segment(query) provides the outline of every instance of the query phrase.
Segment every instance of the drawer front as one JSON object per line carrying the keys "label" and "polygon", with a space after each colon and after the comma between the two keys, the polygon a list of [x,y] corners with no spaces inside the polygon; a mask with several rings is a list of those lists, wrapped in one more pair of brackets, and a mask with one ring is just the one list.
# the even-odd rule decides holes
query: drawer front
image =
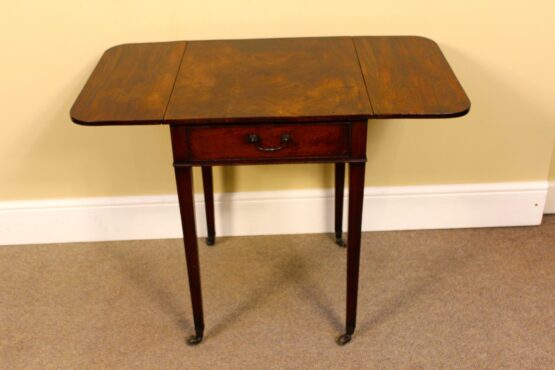
{"label": "drawer front", "polygon": [[350,146],[350,123],[329,123],[325,124],[304,123],[302,124],[275,124],[220,126],[194,126],[186,128],[185,137],[189,161],[194,162],[212,161],[227,162],[254,162],[298,160],[315,161],[336,158],[345,158],[349,156]]}

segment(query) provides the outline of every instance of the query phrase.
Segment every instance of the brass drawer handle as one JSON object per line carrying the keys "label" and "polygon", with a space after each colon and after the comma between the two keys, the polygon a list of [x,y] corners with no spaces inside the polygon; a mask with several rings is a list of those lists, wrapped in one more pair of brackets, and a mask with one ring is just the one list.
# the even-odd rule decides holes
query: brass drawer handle
{"label": "brass drawer handle", "polygon": [[287,145],[293,141],[292,136],[289,134],[285,133],[281,135],[280,144],[279,146],[275,147],[265,147],[261,146],[260,139],[257,134],[249,134],[247,138],[247,142],[250,144],[254,144],[259,151],[268,152],[275,152],[281,150],[287,146]]}

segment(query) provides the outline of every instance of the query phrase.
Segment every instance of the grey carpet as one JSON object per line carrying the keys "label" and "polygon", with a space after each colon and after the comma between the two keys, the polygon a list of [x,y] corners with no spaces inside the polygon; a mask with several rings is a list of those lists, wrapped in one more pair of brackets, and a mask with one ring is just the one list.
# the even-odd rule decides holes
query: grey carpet
{"label": "grey carpet", "polygon": [[343,330],[345,287],[345,251],[334,244],[330,235],[298,235],[218,238],[215,248],[199,243],[206,328],[204,343],[196,347],[188,347],[183,339],[193,331],[183,250],[181,240],[159,240],[0,247],[0,369],[86,368],[135,369],[390,369],[555,368],[555,216],[547,216],[539,227],[364,233],[361,260],[358,325],[353,341],[344,347],[336,346],[334,339]]}

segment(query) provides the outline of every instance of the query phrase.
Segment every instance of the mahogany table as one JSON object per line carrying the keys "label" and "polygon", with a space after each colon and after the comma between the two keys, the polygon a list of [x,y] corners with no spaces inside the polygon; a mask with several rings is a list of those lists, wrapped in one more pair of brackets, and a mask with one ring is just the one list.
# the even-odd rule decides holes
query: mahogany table
{"label": "mahogany table", "polygon": [[335,163],[335,237],[338,244],[345,247],[341,234],[345,164],[349,163],[346,330],[337,340],[340,345],[349,342],[355,329],[356,317],[361,228],[368,119],[385,118],[441,118],[461,116],[469,112],[470,102],[436,43],[426,38],[409,36],[384,36],[380,37],[333,37],[145,43],[118,45],[105,52],[71,109],[71,118],[76,123],[86,125],[119,125],[168,124],[170,128],[190,291],[196,333],[188,339],[188,344],[199,344],[203,338],[204,326],[192,183],[192,166],[202,166],[209,246],[215,242],[211,167],[215,165],[294,163]]}

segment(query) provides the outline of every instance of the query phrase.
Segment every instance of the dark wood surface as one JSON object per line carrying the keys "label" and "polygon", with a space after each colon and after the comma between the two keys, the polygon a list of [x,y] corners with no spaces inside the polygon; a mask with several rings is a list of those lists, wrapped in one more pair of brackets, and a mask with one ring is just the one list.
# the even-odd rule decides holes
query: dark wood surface
{"label": "dark wood surface", "polygon": [[209,245],[213,245],[215,242],[215,221],[214,206],[213,185],[213,181],[212,166],[202,166],[202,175],[203,189],[205,205],[205,211],[207,227],[207,236],[206,243]]}
{"label": "dark wood surface", "polygon": [[108,50],[103,56],[71,110],[71,117],[75,123],[94,125],[153,124],[158,123],[181,124],[217,124],[240,123],[328,121],[380,118],[438,118],[464,115],[470,108],[469,100],[438,46],[432,40],[411,36],[382,36],[378,37],[343,37],[176,42],[121,45]]}
{"label": "dark wood surface", "polygon": [[[351,124],[347,122],[339,123],[272,124],[272,123],[244,125],[204,126],[172,125],[172,139],[174,143],[174,160],[179,164],[225,164],[258,163],[317,162],[328,161],[333,158],[347,160],[350,156],[350,136]],[[278,148],[282,145],[282,149],[268,152],[259,149],[256,144],[248,143],[248,136],[255,134],[259,139],[258,145],[262,148]],[[286,144],[281,144],[282,135],[290,135],[290,141]]]}
{"label": "dark wood surface", "polygon": [[204,321],[202,296],[200,274],[200,267],[197,240],[195,216],[194,197],[194,191],[192,173],[192,167],[175,167],[175,173],[183,233],[184,246],[187,268],[189,287],[194,321],[195,335],[189,339],[189,344],[195,344],[202,340],[204,329]]}
{"label": "dark wood surface", "polygon": [[454,117],[466,114],[470,107],[470,102],[464,91],[437,44],[431,40],[423,37],[403,36],[383,36],[379,37],[355,37],[354,40],[364,76],[368,93],[374,111],[373,118],[415,118]]}
{"label": "dark wood surface", "polygon": [[148,43],[119,45],[107,50],[100,60],[73,106],[70,113],[72,120],[78,124],[101,125],[137,124],[157,124],[162,123],[167,105],[186,44],[185,42],[169,42],[165,43]]}
{"label": "dark wood surface", "polygon": [[305,38],[209,41],[189,42],[166,114],[165,120],[175,124],[237,122],[332,120],[367,117],[372,115],[352,40],[348,37],[330,38]]}
{"label": "dark wood surface", "polygon": [[340,163],[335,163],[334,173],[335,200],[334,222],[335,226],[335,240],[338,245],[343,247],[347,245],[342,238],[343,214],[344,193],[345,173],[345,163],[338,162]]}
{"label": "dark wood surface", "polygon": [[365,162],[358,162],[356,163],[349,163],[349,188],[348,219],[347,264],[347,280],[346,289],[347,293],[346,308],[345,334],[349,336],[353,334],[356,327],[358,292],[359,266],[360,262],[361,232],[364,190],[365,166]]}

